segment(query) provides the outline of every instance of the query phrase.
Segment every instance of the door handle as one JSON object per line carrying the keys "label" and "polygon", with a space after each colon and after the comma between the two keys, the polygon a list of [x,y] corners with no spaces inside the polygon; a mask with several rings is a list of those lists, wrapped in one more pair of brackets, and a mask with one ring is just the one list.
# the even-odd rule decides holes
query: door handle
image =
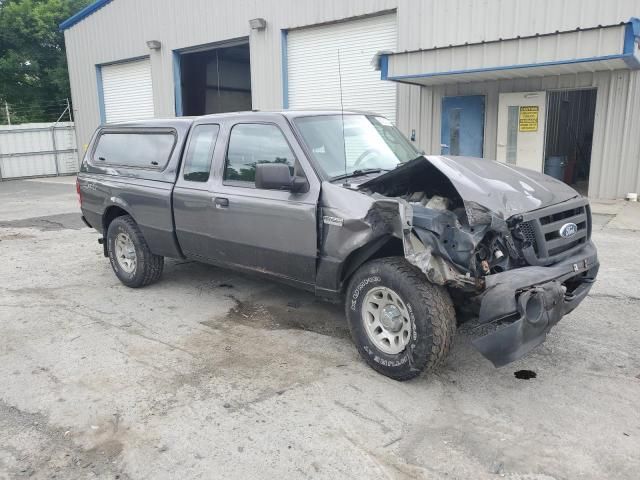
{"label": "door handle", "polygon": [[229,202],[228,198],[220,197],[216,197],[214,200],[216,207],[221,208],[225,208],[229,206]]}

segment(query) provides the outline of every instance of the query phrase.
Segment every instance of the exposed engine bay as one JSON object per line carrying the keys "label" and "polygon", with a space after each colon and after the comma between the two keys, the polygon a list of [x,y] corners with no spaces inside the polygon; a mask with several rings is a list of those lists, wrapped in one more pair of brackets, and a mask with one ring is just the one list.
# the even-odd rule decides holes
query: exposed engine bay
{"label": "exposed engine bay", "polygon": [[[412,167],[394,173],[393,178],[386,181],[383,175],[360,186],[376,198],[394,198],[410,211],[404,215],[412,225],[409,233],[408,224],[404,222],[405,257],[423,270],[429,279],[436,283],[468,288],[482,288],[482,277],[527,265],[521,253],[523,248],[529,247],[528,242],[518,228],[519,220],[517,215],[508,222],[501,216],[473,201],[464,200],[447,176],[428,162],[416,162]],[[444,260],[450,268],[438,264],[438,259]]]}

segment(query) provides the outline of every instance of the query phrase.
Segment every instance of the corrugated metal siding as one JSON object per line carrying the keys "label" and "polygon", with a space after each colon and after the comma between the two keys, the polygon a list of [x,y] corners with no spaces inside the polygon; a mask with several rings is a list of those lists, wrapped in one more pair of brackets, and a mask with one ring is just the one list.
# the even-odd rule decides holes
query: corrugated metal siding
{"label": "corrugated metal siding", "polygon": [[640,15],[640,5],[638,0],[458,0],[399,0],[399,51],[440,47],[524,36],[531,36],[537,33],[548,33],[616,24]]}
{"label": "corrugated metal siding", "polygon": [[146,58],[141,60],[103,66],[101,71],[105,116],[107,123],[154,118],[154,107],[151,65],[150,60]]}
{"label": "corrugated metal siding", "polygon": [[345,109],[370,111],[385,116],[394,123],[396,118],[396,84],[380,81],[380,74],[371,67],[371,60],[378,51],[395,51],[397,42],[396,15],[383,15],[323,26],[298,29],[289,32],[287,39],[288,67],[289,109],[314,109],[341,108],[341,99]]}
{"label": "corrugated metal siding", "polygon": [[[389,78],[428,74],[438,76],[417,77],[408,81],[424,84],[438,84],[462,81],[474,81],[504,78],[551,75],[561,73],[620,69],[626,66],[622,59],[612,59],[593,62],[574,63],[513,69],[508,67],[559,62],[571,62],[622,54],[626,26],[619,25],[583,31],[564,32],[560,34],[505,40],[498,42],[484,43],[403,53],[390,56],[388,74]],[[491,69],[491,71],[477,71],[483,69]],[[469,72],[462,74],[449,72]]]}
{"label": "corrugated metal siding", "polygon": [[55,124],[25,124],[9,126],[0,126],[0,179],[16,178],[62,174],[70,174],[78,171],[78,162],[76,152],[76,141],[73,122],[62,122]]}
{"label": "corrugated metal siding", "polygon": [[484,144],[485,158],[496,158],[498,102],[499,93],[582,88],[597,88],[597,94],[589,188],[589,196],[595,198],[617,198],[629,192],[640,191],[640,120],[640,71],[601,72],[522,79],[506,80],[424,87],[421,93],[421,109],[423,113],[421,127],[420,144],[428,153],[440,154],[441,103],[444,96],[461,95],[485,95],[485,135]]}
{"label": "corrugated metal siding", "polygon": [[[253,107],[264,110],[282,109],[281,30],[335,21],[393,10],[397,5],[397,0],[266,0],[180,0],[115,0],[64,32],[80,150],[88,143],[91,135],[100,121],[95,65],[150,55],[153,77],[155,115],[161,117],[173,116],[175,112],[173,50],[250,36],[251,72]],[[263,31],[250,30],[248,20],[259,17],[267,19],[267,28]],[[146,45],[146,40],[161,40],[162,50],[150,53]]]}
{"label": "corrugated metal siding", "polygon": [[[100,121],[95,65],[150,55],[153,75],[155,116],[174,116],[173,50],[235,38],[250,36],[253,107],[263,109],[278,109],[282,107],[281,30],[341,20],[397,8],[398,22],[398,51],[477,42],[620,23],[640,14],[640,0],[446,0],[219,0],[115,0],[65,32],[69,70],[80,152]],[[599,85],[597,120],[601,128],[606,124],[600,117],[616,119],[623,113],[630,116],[623,129],[633,138],[638,138],[638,117],[630,114],[640,100],[637,73],[624,72],[613,74],[605,72],[601,74],[564,75],[537,79],[507,80],[449,87],[451,91],[488,92],[487,119],[497,114],[497,95],[501,84],[507,91],[540,89],[541,85],[562,88],[581,83],[587,86]],[[638,190],[638,142],[622,141],[621,134],[607,128],[606,132],[596,130],[593,153],[591,195],[620,196],[632,181]],[[425,146],[439,145],[441,92],[446,87],[424,88],[399,85],[397,123],[408,135],[415,128],[419,143]],[[616,154],[624,157],[621,173],[605,175],[599,172],[598,158],[614,158]],[[487,120],[486,139],[493,138],[493,143],[485,141],[486,156],[495,156],[495,122]],[[258,17],[268,20],[265,31],[250,31],[247,20]],[[145,44],[146,40],[161,40],[163,50],[150,53]],[[629,93],[622,101],[616,92],[621,89]],[[616,140],[625,147],[616,151]],[[607,96],[599,93],[607,89]]]}

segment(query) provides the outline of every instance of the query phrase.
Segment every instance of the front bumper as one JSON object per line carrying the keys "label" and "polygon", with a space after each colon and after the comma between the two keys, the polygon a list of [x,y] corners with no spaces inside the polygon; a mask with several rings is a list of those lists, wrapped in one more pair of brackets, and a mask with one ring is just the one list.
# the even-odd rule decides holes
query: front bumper
{"label": "front bumper", "polygon": [[573,310],[587,295],[596,277],[599,267],[596,248],[590,240],[580,251],[558,263],[547,267],[530,266],[516,269],[485,277],[486,287],[481,300],[479,320],[481,325],[491,325],[496,328],[492,333],[472,340],[473,345],[497,367],[505,365],[525,355],[544,341],[549,330],[566,314]]}

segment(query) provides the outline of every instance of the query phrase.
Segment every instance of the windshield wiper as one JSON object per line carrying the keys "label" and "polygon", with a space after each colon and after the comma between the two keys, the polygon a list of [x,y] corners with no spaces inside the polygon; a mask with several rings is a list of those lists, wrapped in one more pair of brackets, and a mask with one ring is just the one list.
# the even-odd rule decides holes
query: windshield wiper
{"label": "windshield wiper", "polygon": [[390,171],[389,169],[373,168],[368,169],[357,169],[350,173],[337,176],[331,178],[331,181],[341,180],[343,179],[356,177],[374,173],[378,173]]}

